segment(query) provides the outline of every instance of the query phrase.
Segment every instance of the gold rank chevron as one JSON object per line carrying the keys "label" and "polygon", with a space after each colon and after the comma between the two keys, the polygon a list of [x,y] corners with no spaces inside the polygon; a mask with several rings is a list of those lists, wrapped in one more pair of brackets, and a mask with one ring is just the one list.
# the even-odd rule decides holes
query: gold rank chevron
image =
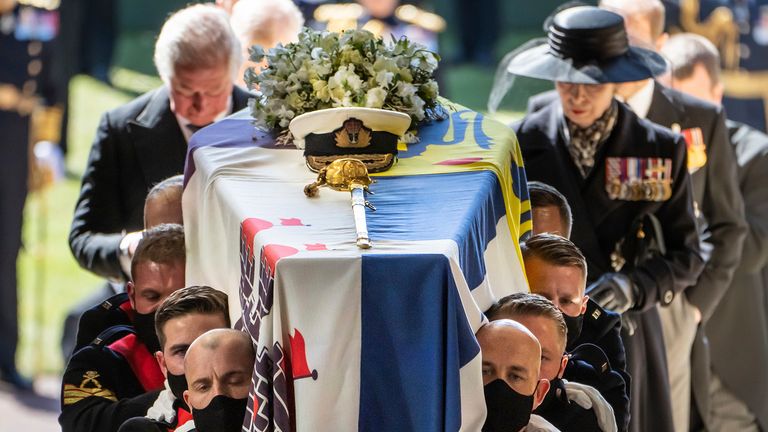
{"label": "gold rank chevron", "polygon": [[73,404],[90,397],[101,397],[116,402],[117,400],[113,392],[107,389],[97,388],[89,388],[77,387],[71,384],[67,384],[64,386],[63,399],[63,405],[65,406]]}

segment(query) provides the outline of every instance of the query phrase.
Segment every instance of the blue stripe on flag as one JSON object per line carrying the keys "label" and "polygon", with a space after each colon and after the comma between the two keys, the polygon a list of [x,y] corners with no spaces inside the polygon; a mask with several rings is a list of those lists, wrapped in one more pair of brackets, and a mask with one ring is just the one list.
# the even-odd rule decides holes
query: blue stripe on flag
{"label": "blue stripe on flag", "polygon": [[368,227],[372,240],[400,240],[407,241],[452,239],[458,244],[460,265],[470,289],[476,288],[484,279],[486,271],[483,256],[488,244],[496,235],[496,225],[506,212],[503,197],[497,176],[492,171],[476,171],[451,174],[392,177],[377,177],[377,182],[370,187],[376,193],[368,198],[377,208],[377,212],[367,212]]}
{"label": "blue stripe on flag", "polygon": [[363,255],[362,260],[361,365],[359,431],[457,431],[461,424],[460,395],[460,368],[479,355],[479,346],[469,325],[453,279],[447,257],[433,254],[416,255]]}

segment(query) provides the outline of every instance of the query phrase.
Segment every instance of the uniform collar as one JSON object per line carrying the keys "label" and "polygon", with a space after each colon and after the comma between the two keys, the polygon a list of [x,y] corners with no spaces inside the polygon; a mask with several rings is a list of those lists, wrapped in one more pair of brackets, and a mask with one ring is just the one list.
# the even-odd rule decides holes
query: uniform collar
{"label": "uniform collar", "polygon": [[655,81],[652,79],[648,79],[645,85],[641,88],[633,95],[625,101],[635,113],[641,118],[646,118],[650,109],[654,92]]}

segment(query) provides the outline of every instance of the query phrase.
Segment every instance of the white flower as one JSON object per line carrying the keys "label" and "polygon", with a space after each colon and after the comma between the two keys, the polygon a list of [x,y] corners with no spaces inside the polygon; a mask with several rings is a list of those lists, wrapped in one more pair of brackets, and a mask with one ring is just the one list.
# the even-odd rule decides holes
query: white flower
{"label": "white flower", "polygon": [[310,55],[313,60],[317,60],[325,56],[325,51],[320,47],[316,47],[312,48],[311,53]]}
{"label": "white flower", "polygon": [[375,76],[375,82],[380,86],[384,87],[388,87],[391,83],[394,77],[394,73],[386,70],[382,70],[377,72]]}
{"label": "white flower", "polygon": [[290,122],[290,120],[294,118],[295,114],[292,110],[288,109],[283,105],[278,108],[275,114],[280,120],[280,126],[284,128],[288,126]]}
{"label": "white flower", "polygon": [[[250,73],[245,77],[249,87],[256,90],[257,98],[251,106],[252,115],[265,126],[285,128],[294,116],[318,109],[345,106],[360,106],[393,109],[409,114],[414,121],[422,120],[433,112],[426,113],[424,108],[437,106],[438,87],[431,75],[437,65],[438,56],[406,38],[402,38],[388,42],[376,38],[369,32],[361,30],[347,31],[342,34],[304,29],[299,36],[299,42],[273,48],[264,56],[268,66],[259,73]],[[262,54],[255,50],[254,55],[258,56]]]}
{"label": "white flower", "polygon": [[359,91],[362,85],[362,80],[355,73],[355,69],[353,65],[348,65],[346,66],[341,66],[337,72],[329,79],[329,86],[333,89],[341,87],[346,87],[353,91]]}
{"label": "white flower", "polygon": [[396,94],[404,100],[409,99],[416,94],[417,88],[412,84],[411,84],[402,81],[397,84],[397,89]]}
{"label": "white flower", "polygon": [[416,117],[419,121],[424,120],[425,116],[424,108],[425,104],[424,100],[420,97],[415,95],[410,98],[411,105],[412,105],[409,111],[410,114]]}
{"label": "white flower", "polygon": [[331,93],[329,87],[328,82],[324,80],[318,80],[312,83],[313,89],[317,98],[324,102],[328,102],[331,98]]}
{"label": "white flower", "polygon": [[370,88],[366,94],[366,107],[375,108],[381,108],[385,101],[387,94],[386,90],[380,87]]}

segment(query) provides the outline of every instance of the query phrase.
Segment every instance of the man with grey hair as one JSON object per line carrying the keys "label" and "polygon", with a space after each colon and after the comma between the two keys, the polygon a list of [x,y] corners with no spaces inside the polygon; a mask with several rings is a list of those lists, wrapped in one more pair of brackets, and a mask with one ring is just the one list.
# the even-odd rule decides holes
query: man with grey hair
{"label": "man with grey hair", "polygon": [[183,172],[189,139],[196,130],[245,107],[250,94],[232,85],[241,62],[240,45],[230,26],[226,12],[210,4],[195,4],[174,13],[165,23],[156,42],[154,61],[164,85],[103,116],[92,147],[70,233],[69,243],[75,257],[84,268],[112,280],[125,281],[130,274],[130,259],[141,235],[145,199],[150,188],[162,180]]}
{"label": "man with grey hair", "polygon": [[236,84],[245,87],[244,74],[248,68],[257,68],[255,72],[259,72],[260,65],[249,60],[249,48],[254,45],[261,46],[265,51],[279,44],[285,44],[298,41],[298,35],[304,23],[304,19],[300,11],[294,2],[290,0],[239,0],[232,8],[232,14],[230,20],[233,29],[240,42],[242,49],[243,64],[237,76]]}
{"label": "man with grey hair", "polygon": [[[702,393],[709,396],[709,407],[705,422],[706,430],[714,432],[768,430],[768,371],[765,367],[768,362],[768,311],[765,303],[768,272],[768,256],[763,245],[768,241],[768,184],[765,177],[768,172],[768,135],[744,124],[727,120],[726,125],[737,160],[739,184],[744,198],[746,218],[749,228],[742,252],[742,260],[728,289],[714,311],[706,326],[712,373],[709,380],[694,381],[694,394]],[[692,34],[679,34],[670,38],[661,51],[672,63],[672,88],[718,105],[722,104],[723,84],[720,80],[720,57],[717,49],[707,38]]]}

